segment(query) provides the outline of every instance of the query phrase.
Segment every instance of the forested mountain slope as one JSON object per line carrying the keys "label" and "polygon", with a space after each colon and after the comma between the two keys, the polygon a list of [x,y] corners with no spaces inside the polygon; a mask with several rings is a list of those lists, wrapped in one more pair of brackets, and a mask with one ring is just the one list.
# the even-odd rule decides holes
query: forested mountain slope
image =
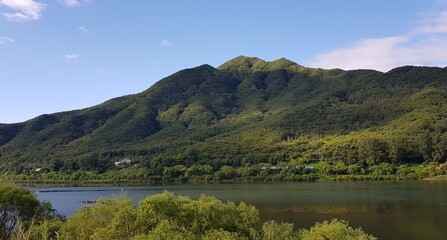
{"label": "forested mountain slope", "polygon": [[328,70],[307,68],[285,59],[267,62],[260,59],[240,56],[216,68],[206,65],[183,70],[161,80],[145,91],[138,94],[116,98],[96,106],[80,110],[43,115],[22,123],[12,124],[0,124],[0,170],[19,173],[31,168],[41,167],[49,171],[72,171],[77,169],[103,171],[114,168],[113,162],[123,158],[130,158],[151,170],[151,174],[162,174],[164,168],[180,165],[186,167],[208,165],[217,170],[224,165],[238,167],[266,163],[274,165],[290,165],[323,161],[358,166],[373,165],[385,162],[397,164],[412,162],[446,162],[447,153],[447,68],[404,66],[385,73],[371,70],[360,70],[346,71],[338,69]]}

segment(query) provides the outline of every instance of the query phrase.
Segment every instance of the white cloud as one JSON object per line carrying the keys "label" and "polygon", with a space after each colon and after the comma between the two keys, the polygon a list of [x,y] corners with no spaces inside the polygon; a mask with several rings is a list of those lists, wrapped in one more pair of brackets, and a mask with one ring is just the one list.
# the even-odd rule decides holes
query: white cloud
{"label": "white cloud", "polygon": [[403,35],[359,40],[347,47],[330,51],[319,55],[315,57],[307,63],[310,67],[327,68],[339,68],[348,70],[353,69],[373,69],[383,71],[387,71],[393,68],[404,65],[432,65],[445,66],[447,62],[447,11],[436,13],[436,17],[426,17],[416,26],[410,31]]}
{"label": "white cloud", "polygon": [[82,1],[83,2],[89,3],[92,1],[90,0],[82,0],[84,1],[78,0],[59,0],[59,2],[60,2],[67,6],[68,7],[75,7],[80,5]]}
{"label": "white cloud", "polygon": [[68,60],[74,60],[79,58],[80,56],[77,54],[68,54],[64,55],[64,58]]}
{"label": "white cloud", "polygon": [[87,33],[91,31],[90,30],[83,26],[79,26],[78,29],[79,31],[83,33]]}
{"label": "white cloud", "polygon": [[7,19],[9,21],[27,21],[36,20],[41,17],[41,13],[45,7],[45,4],[38,2],[34,0],[0,0],[0,6],[5,6],[9,8],[15,12],[8,12],[3,14]]}
{"label": "white cloud", "polygon": [[437,17],[433,18],[428,17],[422,20],[418,26],[410,33],[413,35],[422,34],[426,33],[430,34],[443,33],[447,33],[447,11],[444,11],[439,13]]}
{"label": "white cloud", "polygon": [[98,68],[97,71],[100,75],[105,75],[110,74],[110,71],[106,69]]}
{"label": "white cloud", "polygon": [[160,41],[160,45],[164,47],[170,47],[174,45],[171,41],[167,40],[163,39],[165,40],[162,40]]}
{"label": "white cloud", "polygon": [[367,39],[358,41],[346,48],[334,50],[317,56],[309,62],[310,67],[332,68],[351,69],[369,68],[379,70],[388,70],[392,66],[396,66],[405,53],[404,49],[398,49],[399,44],[406,42],[407,40],[401,37],[391,37],[387,38]]}
{"label": "white cloud", "polygon": [[0,44],[3,44],[15,42],[13,41],[15,40],[9,37],[4,36],[0,36]]}
{"label": "white cloud", "polygon": [[159,65],[163,64],[163,61],[159,60],[156,60],[151,62],[153,65]]}
{"label": "white cloud", "polygon": [[64,4],[69,7],[74,7],[79,5],[81,3],[77,0],[60,0],[58,1]]}

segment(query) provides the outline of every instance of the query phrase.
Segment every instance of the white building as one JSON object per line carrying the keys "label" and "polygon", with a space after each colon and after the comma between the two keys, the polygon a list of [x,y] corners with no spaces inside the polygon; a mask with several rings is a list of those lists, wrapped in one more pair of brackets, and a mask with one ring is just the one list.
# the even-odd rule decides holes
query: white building
{"label": "white building", "polygon": [[130,166],[131,166],[131,162],[132,162],[130,159],[126,158],[119,161],[115,162],[114,161],[115,166],[119,168],[126,168]]}

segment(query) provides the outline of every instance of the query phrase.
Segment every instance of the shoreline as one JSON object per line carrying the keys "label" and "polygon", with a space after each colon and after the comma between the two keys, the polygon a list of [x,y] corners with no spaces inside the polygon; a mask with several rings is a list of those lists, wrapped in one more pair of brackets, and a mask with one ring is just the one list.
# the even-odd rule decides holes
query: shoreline
{"label": "shoreline", "polygon": [[69,187],[78,186],[143,186],[168,185],[193,184],[251,184],[249,183],[258,184],[266,183],[264,184],[275,183],[279,184],[294,183],[320,183],[343,182],[396,182],[406,182],[410,181],[423,182],[442,182],[447,181],[447,175],[418,179],[403,179],[389,178],[385,179],[381,178],[380,179],[374,178],[354,179],[343,179],[325,178],[308,181],[296,181],[274,180],[221,180],[164,180],[159,181],[147,180],[120,180],[116,181],[112,180],[97,180],[75,181],[66,181],[44,180],[20,181],[6,181],[2,180],[0,184],[15,184],[27,187],[37,186],[35,185],[44,186],[65,186]]}
{"label": "shoreline", "polygon": [[421,181],[447,181],[447,175],[441,175],[437,176],[431,177],[421,179]]}

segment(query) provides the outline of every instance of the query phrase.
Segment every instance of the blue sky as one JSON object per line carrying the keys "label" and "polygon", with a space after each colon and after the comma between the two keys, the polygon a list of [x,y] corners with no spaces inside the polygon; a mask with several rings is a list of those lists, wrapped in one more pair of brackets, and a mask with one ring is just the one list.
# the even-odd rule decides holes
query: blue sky
{"label": "blue sky", "polygon": [[406,0],[347,0],[333,1],[329,0],[287,1],[243,0],[212,1],[196,0],[161,1],[133,0],[0,0],[0,123],[7,123],[24,121],[41,114],[84,108],[95,105],[114,97],[141,92],[157,81],[177,71],[207,63],[215,67],[239,55],[255,56],[269,61],[284,57],[307,67],[354,69],[365,68],[386,71],[401,65],[423,65],[443,67],[447,65],[447,0],[410,1]]}

